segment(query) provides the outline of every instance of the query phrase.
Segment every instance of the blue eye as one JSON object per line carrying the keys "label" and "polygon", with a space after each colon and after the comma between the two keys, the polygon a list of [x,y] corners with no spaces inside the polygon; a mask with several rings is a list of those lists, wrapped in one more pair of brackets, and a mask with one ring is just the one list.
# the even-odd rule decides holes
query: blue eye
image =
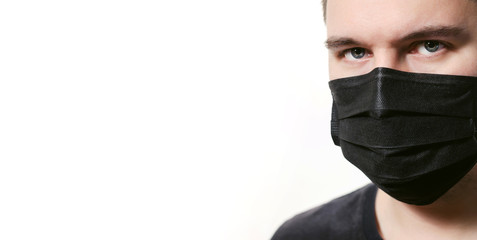
{"label": "blue eye", "polygon": [[366,49],[362,48],[352,48],[347,50],[346,50],[344,54],[345,58],[346,58],[349,60],[355,60],[360,59],[366,56],[367,54],[367,53]]}
{"label": "blue eye", "polygon": [[440,43],[436,41],[427,41],[425,42],[424,43],[424,47],[427,51],[432,52],[436,52],[440,47]]}
{"label": "blue eye", "polygon": [[431,40],[429,41],[424,41],[421,43],[417,45],[417,51],[420,55],[421,54],[428,56],[431,56],[435,54],[445,47],[442,43],[438,41]]}

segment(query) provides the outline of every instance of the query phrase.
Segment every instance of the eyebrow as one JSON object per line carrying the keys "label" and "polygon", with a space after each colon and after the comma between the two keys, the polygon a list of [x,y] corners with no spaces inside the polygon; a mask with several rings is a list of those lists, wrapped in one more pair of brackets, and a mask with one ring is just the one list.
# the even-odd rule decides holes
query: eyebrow
{"label": "eyebrow", "polygon": [[331,37],[325,41],[325,47],[329,49],[333,49],[338,48],[355,45],[362,45],[360,42],[351,38],[345,37]]}
{"label": "eyebrow", "polygon": [[[451,36],[456,37],[462,34],[465,29],[460,27],[452,26],[426,26],[426,27],[410,33],[406,35],[399,39],[399,41],[407,41],[415,39],[429,38],[442,37],[449,37]],[[327,49],[332,49],[350,46],[363,45],[362,43],[352,38],[344,37],[331,37],[325,41],[325,45]]]}
{"label": "eyebrow", "polygon": [[427,26],[429,27],[425,27],[422,29],[408,34],[402,38],[400,39],[403,41],[411,40],[414,39],[434,37],[442,37],[457,36],[464,32],[464,28],[457,27],[453,26]]}

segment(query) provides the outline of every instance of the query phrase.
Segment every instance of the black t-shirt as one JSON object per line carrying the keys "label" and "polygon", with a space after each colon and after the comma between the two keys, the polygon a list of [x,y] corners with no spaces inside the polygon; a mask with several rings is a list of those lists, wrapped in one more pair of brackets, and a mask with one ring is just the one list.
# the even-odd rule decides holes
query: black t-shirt
{"label": "black t-shirt", "polygon": [[271,240],[382,240],[378,232],[375,217],[375,200],[377,189],[372,183],[351,193],[336,199],[330,202],[297,215],[283,224],[275,233]]}

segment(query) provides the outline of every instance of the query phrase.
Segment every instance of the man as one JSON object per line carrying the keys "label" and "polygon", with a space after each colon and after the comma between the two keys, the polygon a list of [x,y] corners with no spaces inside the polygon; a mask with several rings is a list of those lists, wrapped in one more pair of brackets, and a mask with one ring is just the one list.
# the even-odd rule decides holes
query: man
{"label": "man", "polygon": [[298,215],[284,223],[273,236],[272,240],[293,239],[344,239],[348,240],[361,239],[417,239],[421,240],[460,239],[477,239],[477,141],[475,137],[476,128],[477,70],[477,0],[329,0],[323,2],[328,36],[330,86],[334,101],[332,121],[332,134],[336,144],[342,148],[344,156],[366,174],[374,183],[324,205]]}

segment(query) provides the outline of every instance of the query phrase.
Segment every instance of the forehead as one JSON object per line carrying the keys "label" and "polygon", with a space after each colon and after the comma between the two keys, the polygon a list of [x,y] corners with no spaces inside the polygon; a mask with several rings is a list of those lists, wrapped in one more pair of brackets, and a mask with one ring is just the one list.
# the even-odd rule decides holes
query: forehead
{"label": "forehead", "polygon": [[413,30],[428,26],[439,26],[450,25],[459,26],[465,28],[475,24],[477,20],[477,4],[471,1],[465,0],[357,0],[328,0],[327,7],[327,18],[326,20],[328,37],[340,36],[347,37],[358,37],[371,40],[380,39],[394,38]]}

